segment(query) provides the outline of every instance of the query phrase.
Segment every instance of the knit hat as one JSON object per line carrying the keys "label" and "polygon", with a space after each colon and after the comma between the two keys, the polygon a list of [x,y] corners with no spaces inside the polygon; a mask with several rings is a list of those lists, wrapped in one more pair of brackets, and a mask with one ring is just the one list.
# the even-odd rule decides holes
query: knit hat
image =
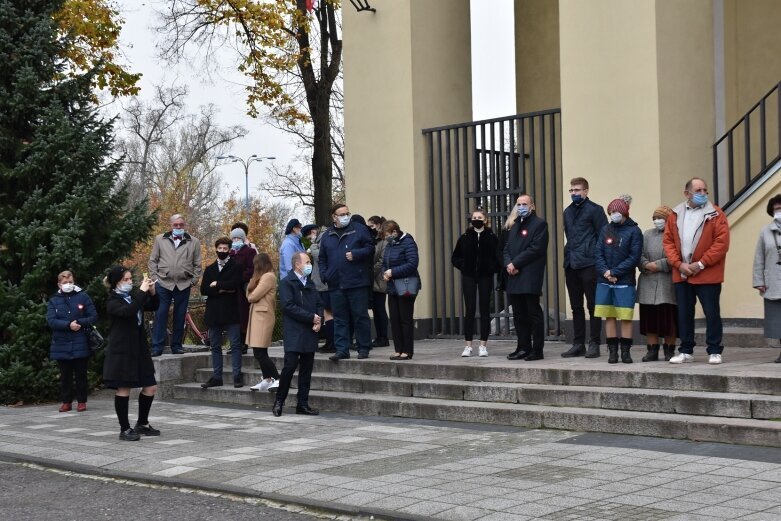
{"label": "knit hat", "polygon": [[674,212],[670,207],[664,205],[659,207],[654,210],[652,218],[655,219],[667,219],[668,216]]}
{"label": "knit hat", "polygon": [[625,217],[629,217],[629,205],[624,198],[617,198],[610,202],[607,208],[607,213],[610,214],[617,212]]}
{"label": "knit hat", "polygon": [[231,231],[230,236],[231,239],[239,239],[242,241],[246,240],[246,235],[244,231],[240,228],[236,228]]}
{"label": "knit hat", "polygon": [[313,224],[308,224],[308,225],[302,227],[302,234],[305,238],[312,230],[318,229],[317,225]]}
{"label": "knit hat", "polygon": [[130,271],[123,266],[118,265],[113,267],[108,271],[106,279],[110,289],[115,288],[117,284],[121,281],[123,277],[125,272]]}
{"label": "knit hat", "polygon": [[299,220],[295,218],[292,218],[287,224],[285,230],[285,235],[287,235],[291,233],[292,232],[294,228],[302,226]]}

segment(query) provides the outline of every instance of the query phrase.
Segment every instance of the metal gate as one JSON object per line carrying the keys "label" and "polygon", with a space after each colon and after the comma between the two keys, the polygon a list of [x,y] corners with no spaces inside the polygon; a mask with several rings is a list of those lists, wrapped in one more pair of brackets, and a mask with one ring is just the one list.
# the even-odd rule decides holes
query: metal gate
{"label": "metal gate", "polygon": [[[434,231],[430,244],[432,269],[432,337],[463,336],[464,310],[460,277],[449,261],[457,240],[468,225],[468,219],[474,209],[480,207],[487,212],[493,230],[501,237],[502,227],[519,194],[524,191],[534,198],[538,215],[547,220],[550,234],[547,269],[543,286],[542,304],[548,318],[547,337],[555,340],[562,336],[564,319],[560,310],[564,299],[562,210],[561,177],[561,109],[553,109],[544,111],[433,128],[423,129],[427,141],[430,194],[430,218]],[[505,294],[496,288],[491,296],[492,336],[513,336],[512,313]]]}

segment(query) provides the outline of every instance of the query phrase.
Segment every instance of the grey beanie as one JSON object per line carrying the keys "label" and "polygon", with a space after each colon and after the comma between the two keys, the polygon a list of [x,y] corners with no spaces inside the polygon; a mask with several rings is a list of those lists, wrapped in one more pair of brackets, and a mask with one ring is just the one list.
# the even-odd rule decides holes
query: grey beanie
{"label": "grey beanie", "polygon": [[244,231],[240,228],[236,228],[231,231],[230,236],[231,239],[241,239],[242,241],[246,240],[246,235]]}

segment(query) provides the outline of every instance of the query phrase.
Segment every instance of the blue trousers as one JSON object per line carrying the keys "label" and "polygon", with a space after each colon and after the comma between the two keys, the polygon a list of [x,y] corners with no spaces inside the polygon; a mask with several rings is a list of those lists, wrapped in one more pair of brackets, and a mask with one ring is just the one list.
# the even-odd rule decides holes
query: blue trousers
{"label": "blue trousers", "polygon": [[696,301],[699,300],[706,318],[706,342],[708,354],[721,354],[723,350],[722,340],[723,334],[723,327],[720,312],[720,302],[721,284],[691,284],[687,282],[674,283],[677,302],[680,344],[679,352],[692,355],[695,344],[695,309]]}
{"label": "blue trousers", "polygon": [[232,371],[234,380],[241,377],[242,359],[242,354],[241,350],[243,343],[241,332],[240,323],[235,324],[212,326],[208,330],[212,356],[213,372],[213,378],[222,381],[223,365],[223,354],[222,350],[223,336],[223,332],[227,333],[231,348]]}
{"label": "blue trousers", "polygon": [[173,313],[171,343],[171,353],[181,353],[183,349],[182,345],[184,334],[185,317],[187,310],[191,288],[188,286],[184,291],[177,288],[169,290],[157,283],[156,290],[160,303],[155,315],[151,349],[154,356],[162,353],[166,343],[168,316],[170,305],[173,300]]}
{"label": "blue trousers", "polygon": [[330,296],[334,320],[334,342],[336,351],[349,356],[349,346],[351,334],[349,325],[353,326],[358,352],[364,351],[368,352],[372,348],[371,337],[371,322],[368,314],[369,300],[369,290],[365,287],[330,290]]}

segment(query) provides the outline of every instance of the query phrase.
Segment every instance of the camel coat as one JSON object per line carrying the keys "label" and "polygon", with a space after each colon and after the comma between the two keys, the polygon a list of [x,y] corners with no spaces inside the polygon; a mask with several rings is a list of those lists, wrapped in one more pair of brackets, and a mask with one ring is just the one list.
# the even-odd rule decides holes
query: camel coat
{"label": "camel coat", "polygon": [[246,344],[250,347],[269,347],[272,341],[272,335],[275,323],[276,290],[277,284],[276,274],[267,271],[261,278],[254,290],[247,292],[247,298],[250,304],[248,325],[246,337]]}

